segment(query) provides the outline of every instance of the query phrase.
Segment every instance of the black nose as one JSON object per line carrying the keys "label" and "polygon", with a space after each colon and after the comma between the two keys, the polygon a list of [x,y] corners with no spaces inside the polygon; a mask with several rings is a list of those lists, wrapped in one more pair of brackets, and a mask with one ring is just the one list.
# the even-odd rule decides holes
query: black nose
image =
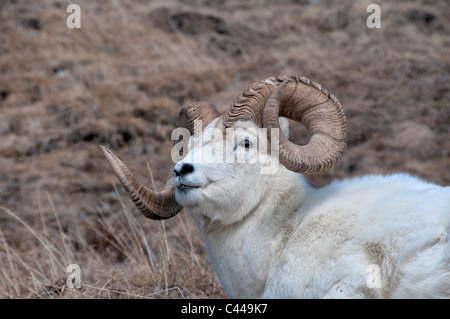
{"label": "black nose", "polygon": [[190,173],[194,171],[194,167],[193,165],[188,163],[184,163],[179,171],[175,169],[174,170],[175,176],[185,175]]}

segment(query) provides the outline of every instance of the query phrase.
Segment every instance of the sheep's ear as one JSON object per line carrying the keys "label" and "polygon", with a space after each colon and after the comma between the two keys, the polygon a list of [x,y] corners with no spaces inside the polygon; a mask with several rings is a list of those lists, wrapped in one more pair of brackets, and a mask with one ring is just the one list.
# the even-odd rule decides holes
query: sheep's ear
{"label": "sheep's ear", "polygon": [[285,117],[279,117],[279,120],[280,128],[282,132],[287,139],[289,139],[289,119]]}

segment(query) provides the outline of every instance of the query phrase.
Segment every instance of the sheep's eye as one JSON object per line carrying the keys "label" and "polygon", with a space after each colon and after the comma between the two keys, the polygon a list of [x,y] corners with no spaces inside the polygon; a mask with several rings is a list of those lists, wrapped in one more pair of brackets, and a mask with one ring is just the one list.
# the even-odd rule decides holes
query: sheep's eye
{"label": "sheep's eye", "polygon": [[252,144],[247,137],[246,139],[244,139],[243,143],[242,143],[245,148],[248,149],[252,146]]}
{"label": "sheep's eye", "polygon": [[246,149],[248,149],[252,147],[253,145],[251,141],[247,138],[245,138],[245,139],[240,142],[241,143],[235,144],[234,149],[236,151],[238,147],[238,146],[242,146]]}

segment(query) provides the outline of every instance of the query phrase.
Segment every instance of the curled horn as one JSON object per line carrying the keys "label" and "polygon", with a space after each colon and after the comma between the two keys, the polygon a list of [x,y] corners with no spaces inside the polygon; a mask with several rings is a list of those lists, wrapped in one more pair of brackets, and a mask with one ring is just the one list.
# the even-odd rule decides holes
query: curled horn
{"label": "curled horn", "polygon": [[280,162],[290,170],[301,173],[311,173],[320,172],[334,165],[342,155],[345,148],[346,136],[346,119],[341,105],[335,97],[319,84],[303,77],[273,77],[254,84],[237,97],[224,117],[225,127],[231,127],[235,122],[251,120],[261,127],[267,128],[268,137],[270,142],[270,128],[280,128],[278,117],[283,116],[303,124],[311,134],[310,141],[305,145],[297,145],[291,142],[279,130],[279,146]]}
{"label": "curled horn", "polygon": [[[161,220],[171,218],[180,212],[184,208],[175,201],[175,189],[173,181],[173,163],[171,167],[168,180],[163,190],[159,192],[151,190],[142,184],[120,159],[115,156],[110,150],[103,146],[98,146],[108,161],[115,175],[127,191],[130,197],[136,206],[145,217],[156,220]],[[181,109],[177,126],[187,128],[193,135],[194,129],[194,120],[201,120],[202,130],[215,118],[220,114],[214,106],[206,102],[198,102],[186,105]]]}

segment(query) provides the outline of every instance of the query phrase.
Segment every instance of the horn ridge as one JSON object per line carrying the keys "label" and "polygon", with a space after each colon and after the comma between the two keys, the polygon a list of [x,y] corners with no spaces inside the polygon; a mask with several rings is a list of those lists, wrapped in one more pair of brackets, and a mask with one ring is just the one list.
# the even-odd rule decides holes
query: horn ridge
{"label": "horn ridge", "polygon": [[[238,121],[252,121],[260,127],[271,128],[280,128],[278,117],[283,116],[303,124],[312,135],[310,141],[305,145],[296,145],[284,137],[280,131],[280,162],[289,169],[300,173],[311,172],[319,172],[334,165],[341,156],[345,148],[346,134],[346,120],[342,107],[337,98],[320,84],[305,77],[291,76],[277,76],[265,79],[251,85],[240,95],[236,98],[224,117],[224,123],[226,127],[230,127]],[[270,142],[270,135],[267,136]]]}
{"label": "horn ridge", "polygon": [[146,187],[138,181],[134,174],[129,170],[123,162],[108,149],[100,144],[99,148],[105,156],[109,163],[114,173],[128,193],[133,202],[143,215],[148,218],[156,220],[168,219],[174,216],[182,210],[182,206],[175,201],[174,193],[173,180],[169,180],[164,189],[160,192],[154,191]]}

